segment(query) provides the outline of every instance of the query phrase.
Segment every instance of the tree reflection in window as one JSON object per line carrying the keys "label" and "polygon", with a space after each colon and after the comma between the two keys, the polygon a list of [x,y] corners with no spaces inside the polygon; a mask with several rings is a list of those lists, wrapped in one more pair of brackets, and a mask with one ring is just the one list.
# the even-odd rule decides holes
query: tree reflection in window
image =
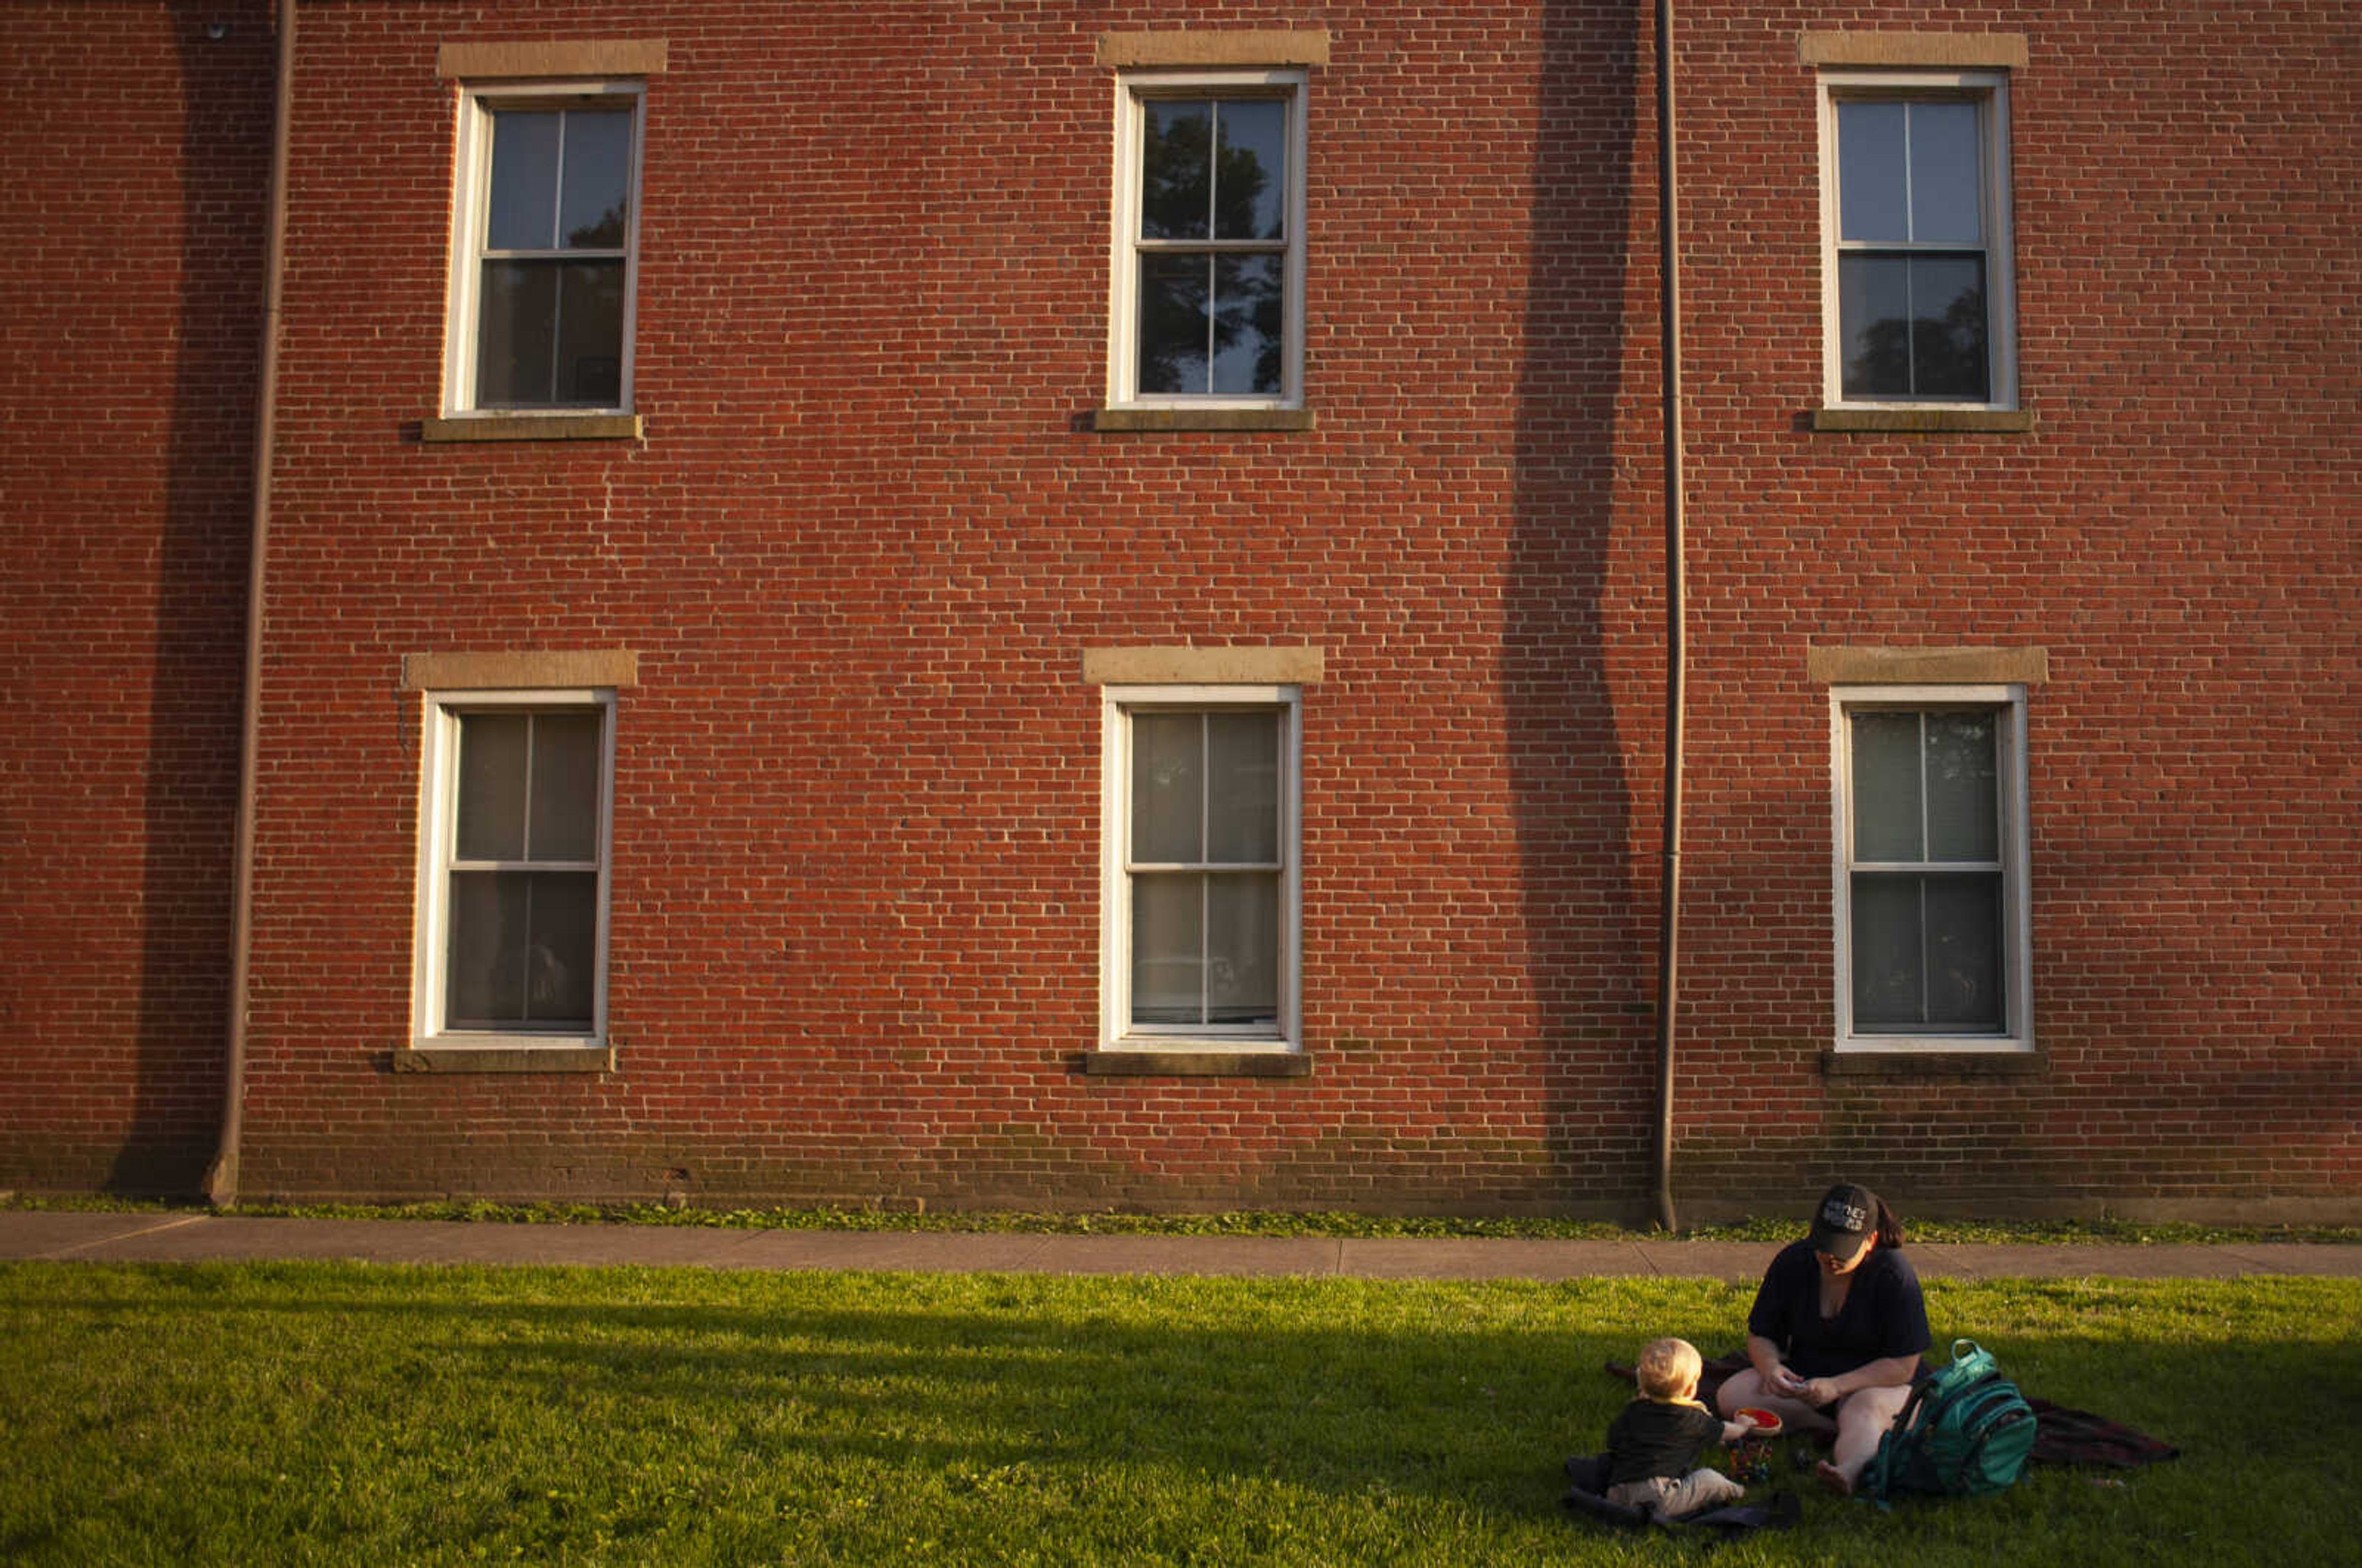
{"label": "tree reflection in window", "polygon": [[1231,99],[1150,99],[1143,102],[1140,196],[1137,390],[1143,394],[1277,395],[1284,381],[1287,104],[1273,97]]}

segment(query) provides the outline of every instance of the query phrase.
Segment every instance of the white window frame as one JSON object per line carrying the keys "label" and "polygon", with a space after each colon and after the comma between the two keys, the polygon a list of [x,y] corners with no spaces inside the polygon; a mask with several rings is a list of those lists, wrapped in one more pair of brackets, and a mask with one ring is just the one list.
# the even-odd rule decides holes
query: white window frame
{"label": "white window frame", "polygon": [[[1303,406],[1308,72],[1298,68],[1212,71],[1134,71],[1120,73],[1116,83],[1107,399],[1110,407],[1270,410],[1297,410]],[[1286,237],[1283,250],[1283,378],[1279,394],[1142,393],[1138,391],[1139,239],[1141,169],[1145,121],[1142,105],[1151,99],[1203,96],[1263,96],[1285,101],[1288,106]]]}
{"label": "white window frame", "polygon": [[[2020,1053],[2034,1050],[2026,726],[2026,687],[2013,685],[1839,686],[1829,691],[1834,842],[1836,1049],[1841,1053],[1953,1052]],[[1920,712],[1943,709],[1987,709],[1996,712],[1996,780],[2001,817],[1999,856],[2003,879],[2001,955],[2004,966],[2003,1028],[1998,1032],[1858,1032],[1853,1019],[1851,910],[1852,791],[1848,715],[1873,710]]]}
{"label": "white window frame", "polygon": [[[1823,271],[1824,406],[1863,410],[1900,408],[2015,410],[2018,403],[2010,121],[2010,74],[2003,70],[1825,70],[1819,73],[1817,91]],[[1838,257],[1849,247],[1839,238],[1838,103],[1844,99],[1952,99],[1978,104],[1984,175],[1981,218],[1986,265],[1988,397],[1982,402],[1954,398],[1846,398],[1843,388],[1843,341]],[[1878,244],[1865,248],[1893,249],[1909,248]]]}
{"label": "white window frame", "polygon": [[[642,161],[646,125],[646,83],[635,79],[504,83],[461,89],[456,149],[443,403],[445,415],[513,418],[627,414],[633,411],[639,222],[643,202]],[[624,297],[618,400],[612,405],[564,403],[514,407],[479,408],[476,403],[480,285],[487,227],[494,115],[498,110],[559,106],[568,100],[627,103],[633,114],[629,174],[630,201],[624,243]]]}
{"label": "white window frame", "polygon": [[[607,1044],[609,934],[616,705],[613,688],[561,690],[436,690],[424,695],[412,1032],[414,1047],[585,1048]],[[598,709],[602,722],[598,814],[595,963],[590,1031],[462,1030],[446,1027],[449,894],[456,845],[460,714],[495,710],[580,710]]]}
{"label": "white window frame", "polygon": [[[1294,685],[1175,685],[1102,687],[1102,922],[1100,1048],[1104,1050],[1293,1052],[1301,1047],[1301,687]],[[1131,772],[1131,714],[1145,712],[1202,712],[1219,709],[1275,711],[1280,714],[1280,852],[1278,999],[1276,1025],[1137,1025],[1131,1020],[1131,877],[1128,865]]]}

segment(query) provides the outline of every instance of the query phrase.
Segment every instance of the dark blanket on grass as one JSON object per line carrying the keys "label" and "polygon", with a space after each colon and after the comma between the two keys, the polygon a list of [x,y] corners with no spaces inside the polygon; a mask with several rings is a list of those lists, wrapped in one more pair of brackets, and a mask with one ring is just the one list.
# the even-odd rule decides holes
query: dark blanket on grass
{"label": "dark blanket on grass", "polygon": [[[2062,1465],[2096,1465],[2130,1469],[2178,1456],[2178,1448],[2089,1411],[2065,1407],[2025,1394],[2026,1401],[2037,1417],[2036,1439],[2029,1463]],[[1744,1353],[1732,1353],[1705,1362],[1696,1397],[1712,1408],[1716,1391],[1725,1380],[1749,1366]],[[1605,1369],[1628,1382],[1636,1380],[1633,1366],[1610,1361]]]}

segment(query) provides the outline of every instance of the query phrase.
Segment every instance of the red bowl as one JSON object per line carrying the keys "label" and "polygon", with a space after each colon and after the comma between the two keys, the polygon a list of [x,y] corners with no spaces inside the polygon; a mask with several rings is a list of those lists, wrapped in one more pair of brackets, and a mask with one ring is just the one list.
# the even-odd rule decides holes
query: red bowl
{"label": "red bowl", "polygon": [[1756,1424],[1750,1435],[1762,1436],[1774,1436],[1779,1434],[1783,1427],[1782,1418],[1775,1412],[1760,1408],[1743,1408],[1736,1414],[1753,1419]]}

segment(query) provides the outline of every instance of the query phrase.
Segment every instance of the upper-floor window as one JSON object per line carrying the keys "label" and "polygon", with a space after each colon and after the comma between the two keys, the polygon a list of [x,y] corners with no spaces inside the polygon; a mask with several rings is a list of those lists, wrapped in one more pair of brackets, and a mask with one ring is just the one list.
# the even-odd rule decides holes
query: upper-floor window
{"label": "upper-floor window", "polygon": [[446,409],[450,413],[559,410],[622,411],[630,407],[639,145],[644,95],[636,83],[569,84],[469,92],[462,104]]}
{"label": "upper-floor window", "polygon": [[1300,405],[1303,336],[1305,75],[1299,71],[1126,75],[1120,83],[1109,398],[1113,405],[1182,404],[1268,409]]}
{"label": "upper-floor window", "polygon": [[1982,72],[1842,72],[1822,76],[1827,397],[1832,404],[1938,404],[2014,408],[2016,399],[2010,230],[2006,73]]}

